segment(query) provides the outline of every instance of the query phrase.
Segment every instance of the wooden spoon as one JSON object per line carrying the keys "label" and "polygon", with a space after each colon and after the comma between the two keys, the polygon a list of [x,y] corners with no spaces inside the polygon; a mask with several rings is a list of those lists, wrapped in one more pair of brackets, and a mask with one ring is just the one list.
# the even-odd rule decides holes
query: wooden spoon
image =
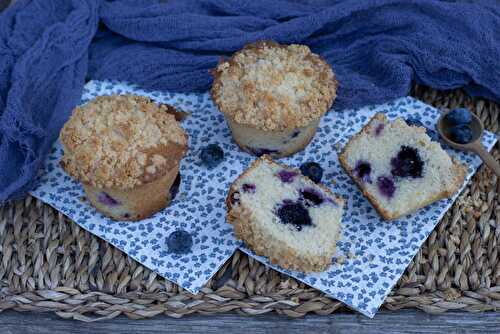
{"label": "wooden spoon", "polygon": [[436,127],[442,139],[450,146],[458,150],[474,152],[479,155],[483,162],[500,178],[500,165],[481,143],[482,135],[483,137],[484,126],[481,120],[475,115],[471,113],[472,119],[470,126],[473,134],[471,142],[464,144],[457,143],[451,139],[450,131],[452,126],[447,121],[445,117],[449,111],[441,114]]}

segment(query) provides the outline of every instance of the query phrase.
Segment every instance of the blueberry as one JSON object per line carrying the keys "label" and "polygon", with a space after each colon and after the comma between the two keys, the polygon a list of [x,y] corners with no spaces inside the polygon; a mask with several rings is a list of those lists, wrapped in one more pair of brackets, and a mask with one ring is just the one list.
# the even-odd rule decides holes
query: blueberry
{"label": "blueberry", "polygon": [[256,189],[256,188],[255,184],[250,184],[246,183],[242,185],[242,188],[243,192],[248,193],[255,193]]}
{"label": "blueberry", "polygon": [[278,176],[282,182],[287,183],[292,183],[294,179],[297,175],[297,172],[292,171],[288,170],[280,170],[282,171],[278,172]]}
{"label": "blueberry", "polygon": [[317,191],[311,188],[307,188],[300,191],[302,197],[308,205],[312,206],[316,206],[322,204],[324,200],[322,194]]}
{"label": "blueberry", "polygon": [[318,163],[314,162],[306,162],[300,166],[300,171],[301,169],[302,174],[308,177],[314,182],[317,183],[321,182],[321,181],[323,174],[323,170],[321,166]]}
{"label": "blueberry", "polygon": [[201,149],[200,158],[203,164],[207,166],[209,168],[213,168],[220,164],[224,158],[224,154],[223,150],[217,145],[215,144],[211,144]]}
{"label": "blueberry", "polygon": [[472,141],[473,137],[473,133],[471,127],[468,125],[459,125],[452,127],[450,130],[450,136],[453,141],[462,144],[466,144]]}
{"label": "blueberry", "polygon": [[121,203],[116,200],[110,196],[110,195],[105,192],[101,192],[98,196],[98,201],[103,204],[109,206],[117,206],[121,204]]}
{"label": "blueberry", "polygon": [[178,254],[184,254],[190,251],[193,244],[193,240],[191,234],[184,230],[176,230],[168,236],[166,241],[169,251]]}
{"label": "blueberry", "polygon": [[392,175],[402,177],[410,177],[417,178],[422,177],[424,163],[421,158],[419,154],[417,149],[412,147],[406,146],[401,146],[400,150],[397,155],[397,156],[391,159],[391,164],[392,168],[391,171]]}
{"label": "blueberry", "polygon": [[294,203],[289,201],[285,201],[278,209],[276,213],[279,218],[283,224],[290,224],[294,226],[298,230],[296,231],[301,231],[303,226],[307,226],[312,225],[312,221],[308,211],[302,203]]}
{"label": "blueberry", "polygon": [[450,126],[459,125],[470,124],[472,120],[472,118],[471,114],[469,110],[465,108],[456,108],[458,109],[454,109],[447,114],[446,113],[445,119],[448,123]]}
{"label": "blueberry", "polygon": [[372,183],[370,173],[371,175],[371,164],[365,161],[359,160],[356,164],[354,171],[355,176],[364,181],[370,183]]}
{"label": "blueberry", "polygon": [[170,191],[170,197],[172,201],[176,196],[178,193],[180,187],[181,177],[180,173],[179,172],[171,187],[169,191]]}
{"label": "blueberry", "polygon": [[395,186],[394,182],[391,178],[384,176],[379,176],[377,179],[377,185],[381,193],[387,197],[391,199],[394,194],[395,190]]}

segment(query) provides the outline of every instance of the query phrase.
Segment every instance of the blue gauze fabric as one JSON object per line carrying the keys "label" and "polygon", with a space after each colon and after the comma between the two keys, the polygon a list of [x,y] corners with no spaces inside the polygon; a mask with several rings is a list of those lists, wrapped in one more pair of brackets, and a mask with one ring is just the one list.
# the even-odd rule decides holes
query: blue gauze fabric
{"label": "blue gauze fabric", "polygon": [[408,94],[412,81],[440,89],[463,87],[469,93],[500,102],[500,6],[493,1],[460,2],[420,0],[336,1],[234,0],[171,0],[165,3],[150,0],[103,1],[97,0],[19,0],[0,15],[0,202],[23,196],[34,184],[37,173],[74,106],[79,102],[85,79],[115,79],[136,83],[147,89],[178,91],[203,91],[209,88],[211,81],[208,70],[214,67],[221,56],[227,56],[247,43],[263,39],[272,39],[282,43],[304,43],[320,54],[332,65],[340,83],[335,109],[351,108],[383,102]]}

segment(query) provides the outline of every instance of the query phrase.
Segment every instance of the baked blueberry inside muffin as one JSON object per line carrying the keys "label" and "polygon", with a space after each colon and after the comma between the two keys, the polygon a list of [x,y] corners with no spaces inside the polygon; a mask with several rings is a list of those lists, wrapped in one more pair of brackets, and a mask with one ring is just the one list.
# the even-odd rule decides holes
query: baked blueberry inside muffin
{"label": "baked blueberry inside muffin", "polygon": [[243,149],[258,156],[266,154],[275,157],[288,156],[306,147],[316,132],[320,119],[331,107],[336,96],[337,82],[330,66],[319,55],[312,53],[306,45],[282,45],[269,41],[262,41],[248,45],[227,60],[220,63],[213,71],[214,80],[211,92],[212,97],[219,110],[224,114],[236,143]]}
{"label": "baked blueberry inside muffin", "polygon": [[130,95],[100,96],[84,105],[77,107],[61,132],[60,137],[64,150],[64,155],[60,163],[67,173],[82,183],[87,197],[93,206],[105,215],[118,220],[137,220],[145,218],[166,207],[171,197],[170,190],[178,175],[180,161],[187,149],[187,136],[175,117],[175,108],[165,105],[157,105],[146,97]]}

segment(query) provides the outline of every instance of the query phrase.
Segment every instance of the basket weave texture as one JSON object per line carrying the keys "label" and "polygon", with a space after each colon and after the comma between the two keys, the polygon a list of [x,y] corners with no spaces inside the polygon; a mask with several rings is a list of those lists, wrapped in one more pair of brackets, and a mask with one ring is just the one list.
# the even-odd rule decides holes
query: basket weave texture
{"label": "basket weave texture", "polygon": [[[25,200],[10,203],[0,208],[0,311],[11,309],[22,311],[48,311],[57,313],[61,317],[89,321],[113,318],[122,314],[134,319],[147,318],[162,314],[178,318],[191,313],[212,314],[233,311],[243,314],[256,315],[275,311],[293,317],[300,317],[310,312],[324,315],[347,310],[341,302],[328,298],[322,293],[264,266],[240,252],[236,252],[199,294],[193,295],[155,274],[109,244],[87,232],[55,210],[29,195]],[[500,182],[490,170],[482,166],[454,205],[431,234],[417,254],[383,305],[386,309],[418,308],[429,313],[439,313],[451,310],[476,312],[500,309]],[[500,135],[500,105],[480,99],[472,99],[459,90],[442,92],[415,85],[411,94],[429,104],[442,109],[466,106],[480,117],[488,130]],[[498,142],[491,153],[500,161],[500,146]]]}

